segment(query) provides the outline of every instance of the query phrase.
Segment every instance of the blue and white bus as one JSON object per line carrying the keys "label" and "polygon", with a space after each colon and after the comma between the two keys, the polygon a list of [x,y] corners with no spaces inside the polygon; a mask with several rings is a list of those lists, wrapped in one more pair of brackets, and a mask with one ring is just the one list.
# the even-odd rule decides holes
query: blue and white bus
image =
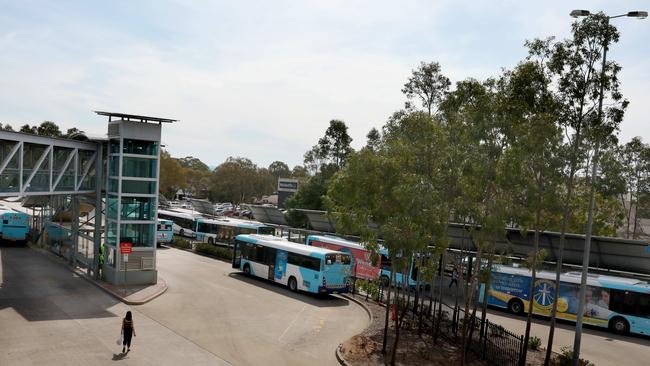
{"label": "blue and white bus", "polygon": [[[521,314],[527,311],[530,299],[533,298],[533,313],[549,317],[553,304],[557,300],[557,318],[575,322],[579,305],[579,290],[581,279],[581,272],[569,272],[561,274],[560,281],[559,296],[555,294],[555,272],[540,271],[536,276],[533,296],[530,296],[531,273],[529,269],[506,266],[494,266],[492,272],[487,304],[507,309],[511,312]],[[589,274],[585,296],[584,323],[607,328],[617,333],[625,334],[629,332],[639,334],[650,335],[650,284],[641,280],[629,278]],[[482,301],[484,284],[481,284],[479,301]]]}
{"label": "blue and white bus", "polygon": [[346,253],[294,243],[284,239],[268,235],[246,234],[237,236],[234,245],[232,267],[241,270],[246,274],[263,278],[285,285],[292,291],[304,291],[321,294],[326,293],[344,293],[348,291],[349,279],[351,275],[351,256]]}
{"label": "blue and white bus", "polygon": [[196,221],[197,225],[195,230],[197,240],[203,242],[210,244],[222,244],[233,245],[237,235],[244,234],[250,234],[275,235],[275,228],[256,221],[242,220],[229,218],[225,219],[209,219],[201,218]]}
{"label": "blue and white bus", "polygon": [[174,225],[173,221],[164,219],[158,219],[157,224],[157,243],[168,243],[172,241],[173,237],[173,225]]}
{"label": "blue and white bus", "polygon": [[28,241],[29,225],[29,214],[11,210],[3,206],[0,206],[0,235],[3,240],[16,241]]}

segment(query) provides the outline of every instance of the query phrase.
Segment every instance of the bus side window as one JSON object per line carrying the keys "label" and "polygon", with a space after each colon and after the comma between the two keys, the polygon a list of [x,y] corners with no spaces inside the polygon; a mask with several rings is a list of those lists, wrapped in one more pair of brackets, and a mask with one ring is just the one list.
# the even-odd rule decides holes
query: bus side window
{"label": "bus side window", "polygon": [[650,319],[650,294],[639,294],[638,298],[637,309],[637,314],[639,317],[643,317],[649,319]]}
{"label": "bus side window", "polygon": [[389,257],[383,254],[381,256],[381,265],[382,269],[387,270],[391,270],[391,262]]}

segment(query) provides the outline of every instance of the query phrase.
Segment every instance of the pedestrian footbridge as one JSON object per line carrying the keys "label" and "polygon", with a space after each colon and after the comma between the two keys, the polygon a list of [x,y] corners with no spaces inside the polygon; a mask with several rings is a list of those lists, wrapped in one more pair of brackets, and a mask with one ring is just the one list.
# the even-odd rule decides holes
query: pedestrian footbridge
{"label": "pedestrian footbridge", "polygon": [[[10,131],[0,131],[0,199],[5,199],[8,204],[15,202],[21,210],[31,210],[30,226],[33,236],[39,244],[69,260],[71,264],[86,267],[89,273],[97,278],[101,272],[106,280],[115,284],[149,284],[157,282],[156,258],[156,236],[161,125],[177,121],[170,119],[108,112],[95,112],[99,115],[108,117],[108,134],[92,140],[83,135],[78,139],[62,139]],[[100,245],[104,248],[103,263],[100,267]],[[121,246],[130,250],[120,250]]]}

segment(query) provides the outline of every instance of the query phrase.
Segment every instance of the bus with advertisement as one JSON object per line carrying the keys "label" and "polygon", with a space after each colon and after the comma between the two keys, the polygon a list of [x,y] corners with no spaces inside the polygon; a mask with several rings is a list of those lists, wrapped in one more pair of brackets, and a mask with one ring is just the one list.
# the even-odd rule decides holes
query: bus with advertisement
{"label": "bus with advertisement", "polygon": [[[379,247],[378,253],[374,254],[363,245],[363,244],[338,237],[329,235],[309,235],[306,240],[307,245],[315,246],[348,253],[352,256],[352,276],[359,279],[380,280],[385,287],[390,283],[393,267],[392,269],[391,261],[387,248]],[[405,276],[400,272],[395,273],[395,281],[398,287],[406,287],[415,288],[417,281],[417,276],[418,268],[415,254],[409,261],[407,275]],[[421,281],[422,286],[428,288],[428,284]]]}
{"label": "bus with advertisement", "polygon": [[309,245],[347,253],[351,254],[352,276],[356,278],[374,280],[378,278],[381,271],[381,256],[374,254],[363,245],[359,243],[344,239],[339,237],[326,235],[309,235],[306,240],[306,244]]}
{"label": "bus with advertisement", "polygon": [[[559,294],[555,294],[555,272],[541,271],[536,274],[533,297],[530,293],[531,273],[530,269],[508,266],[495,266],[492,270],[492,274],[488,291],[488,305],[504,308],[515,314],[525,314],[532,297],[534,314],[549,316],[554,302],[557,301],[557,318],[569,321],[576,321],[579,304],[579,292],[582,272],[568,272],[561,274]],[[596,274],[589,274],[585,294],[584,323],[609,329],[619,334],[632,333],[650,335],[650,284],[639,279]],[[485,285],[481,283],[479,301],[482,302]]]}
{"label": "bus with advertisement", "polygon": [[233,248],[232,267],[241,270],[247,275],[263,278],[286,286],[292,291],[304,291],[318,294],[337,293],[347,293],[351,274],[351,255],[347,253],[291,242],[285,239],[269,235],[247,234],[241,234],[236,237]]}
{"label": "bus with advertisement", "polygon": [[29,215],[25,213],[12,210],[0,205],[0,237],[4,240],[19,242],[23,242],[28,240],[29,228]]}
{"label": "bus with advertisement", "polygon": [[174,225],[173,221],[164,219],[158,219],[157,224],[157,244],[164,243],[168,243],[172,241],[173,237],[173,225]]}
{"label": "bus with advertisement", "polygon": [[244,220],[230,218],[218,219],[212,219],[200,218],[196,220],[196,227],[195,231],[197,240],[203,242],[210,244],[222,244],[233,245],[237,235],[244,234],[250,234],[275,235],[275,228],[256,221]]}

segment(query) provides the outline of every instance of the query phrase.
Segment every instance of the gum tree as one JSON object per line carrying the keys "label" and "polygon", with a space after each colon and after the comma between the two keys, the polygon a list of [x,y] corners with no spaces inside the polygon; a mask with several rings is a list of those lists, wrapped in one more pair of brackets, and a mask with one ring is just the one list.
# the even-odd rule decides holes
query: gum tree
{"label": "gum tree", "polygon": [[[624,100],[619,88],[618,74],[621,68],[616,62],[609,61],[604,66],[602,76],[596,69],[601,60],[604,45],[618,42],[619,34],[615,27],[610,25],[606,16],[601,13],[572,24],[571,38],[556,43],[551,39],[528,42],[529,58],[543,61],[550,71],[555,94],[559,101],[559,122],[565,133],[566,139],[564,147],[565,159],[565,195],[562,199],[565,203],[560,232],[560,244],[556,269],[555,294],[559,291],[565,236],[570,214],[569,207],[574,191],[576,173],[583,165],[589,152],[599,150],[595,147],[607,141],[613,132],[617,130],[628,102]],[[558,301],[554,301],[551,313],[551,322],[545,364],[550,364]],[[598,112],[599,96],[604,93],[607,101],[603,118],[599,118]]]}

